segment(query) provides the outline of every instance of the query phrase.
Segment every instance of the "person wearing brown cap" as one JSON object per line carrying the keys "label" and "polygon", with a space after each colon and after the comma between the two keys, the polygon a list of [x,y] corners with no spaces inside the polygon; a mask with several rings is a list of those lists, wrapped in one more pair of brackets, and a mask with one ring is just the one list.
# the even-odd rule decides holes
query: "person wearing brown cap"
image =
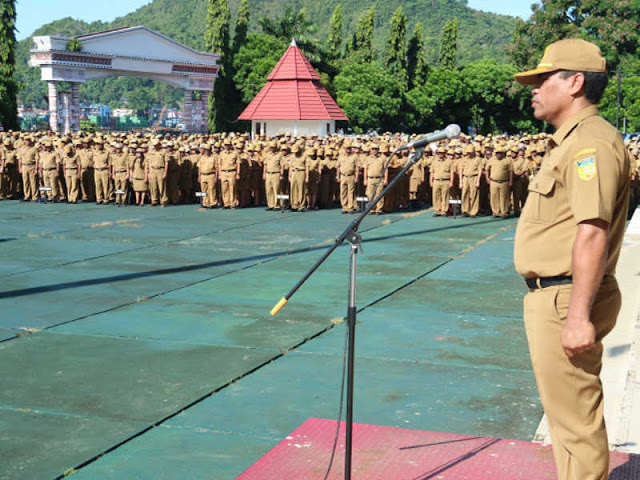
{"label": "person wearing brown cap", "polygon": [[485,165],[485,174],[486,180],[490,187],[490,204],[493,216],[498,217],[505,218],[509,216],[510,206],[510,193],[513,182],[513,169],[511,159],[506,156],[506,150],[502,145],[495,148],[495,156],[491,157]]}
{"label": "person wearing brown cap", "polygon": [[17,166],[17,153],[11,140],[7,139],[3,141],[3,150],[0,156],[0,199],[7,198],[16,198],[18,191],[18,186],[19,180]]}
{"label": "person wearing brown cap", "polygon": [[[377,143],[373,143],[370,148],[370,154],[365,164],[364,173],[364,184],[366,188],[366,196],[371,203],[383,190],[388,183],[388,169],[385,169],[386,160],[386,156],[381,154],[381,147]],[[372,214],[380,215],[383,213],[384,201],[382,198],[373,208],[371,211]],[[384,143],[383,149],[387,154],[390,147]]]}
{"label": "person wearing brown cap", "polygon": [[79,182],[80,172],[79,168],[80,164],[80,159],[76,152],[73,149],[71,145],[66,145],[63,150],[62,166],[67,190],[67,197],[68,203],[77,203],[79,192]]}
{"label": "person wearing brown cap", "polygon": [[102,138],[97,138],[94,143],[95,143],[96,149],[93,153],[94,171],[96,194],[96,204],[108,204],[109,200],[109,182],[111,163],[111,157],[110,153],[104,150],[104,144]]}
{"label": "person wearing brown cap", "polygon": [[338,163],[336,177],[340,185],[340,201],[343,214],[350,213],[354,213],[357,211],[356,204],[356,193],[355,188],[358,181],[358,169],[356,163],[357,157],[351,151],[351,144],[348,143],[344,145],[338,158]]}
{"label": "person wearing brown cap", "polygon": [[602,365],[602,339],[614,327],[621,303],[621,295],[614,275],[623,239],[629,195],[629,157],[618,131],[599,116],[597,107],[608,81],[605,59],[596,45],[576,38],[550,44],[537,68],[515,75],[517,82],[532,86],[532,105],[535,117],[554,126],[556,130],[548,142],[545,161],[529,188],[529,194],[517,226],[514,249],[515,268],[525,279],[530,290],[524,300],[524,319],[533,368],[542,402],[548,421],[559,480],[604,480],[608,477],[609,449],[603,414],[603,391],[599,376]]}
{"label": "person wearing brown cap", "polygon": [[525,204],[529,182],[529,179],[533,172],[533,169],[530,162],[526,159],[525,154],[526,150],[523,144],[521,148],[513,147],[509,150],[509,156],[511,157],[513,172],[512,202],[514,211],[514,215],[519,216],[522,208]]}
{"label": "person wearing brown cap", "polygon": [[212,147],[209,143],[200,145],[199,170],[199,175],[197,180],[200,185],[200,192],[207,194],[202,200],[202,208],[216,208],[219,202],[218,181],[218,170],[217,157],[211,153]]}
{"label": "person wearing brown cap", "polygon": [[292,156],[289,171],[290,193],[290,204],[292,211],[305,211],[307,206],[306,201],[306,185],[308,182],[308,168],[306,160],[302,147],[298,144],[292,145]]}
{"label": "person wearing brown cap", "polygon": [[[114,182],[114,191],[126,191],[128,187],[127,182],[130,176],[129,163],[127,154],[123,153],[123,146],[120,142],[114,145],[114,150],[112,155],[111,170],[111,178]],[[115,193],[115,203],[119,206],[123,205],[125,200],[126,194],[122,193]]]}
{"label": "person wearing brown cap", "polygon": [[22,175],[23,189],[23,201],[36,201],[38,197],[37,182],[37,175],[39,171],[39,153],[38,149],[34,144],[33,137],[27,136],[24,139],[24,144],[17,150],[18,164],[18,172]]}
{"label": "person wearing brown cap", "polygon": [[461,191],[461,210],[464,216],[476,217],[479,211],[479,195],[480,177],[482,173],[482,161],[473,144],[464,148],[464,155],[459,164],[459,188]]}
{"label": "person wearing brown cap", "polygon": [[151,140],[151,150],[147,153],[146,158],[149,168],[150,206],[155,206],[160,203],[164,208],[168,200],[166,189],[166,181],[168,169],[168,156],[161,148],[161,142],[157,139]]}
{"label": "person wearing brown cap", "polygon": [[135,149],[133,162],[129,171],[129,180],[132,184],[135,195],[135,204],[142,207],[145,203],[147,194],[149,190],[148,184],[149,180],[149,168],[144,157],[144,149],[138,147]]}
{"label": "person wearing brown cap", "polygon": [[434,216],[446,216],[449,209],[450,188],[453,184],[454,175],[453,160],[446,157],[446,149],[439,146],[436,152],[437,156],[431,165],[430,180],[430,185],[433,191],[433,207],[435,211]]}
{"label": "person wearing brown cap", "polygon": [[88,146],[90,140],[86,139],[81,140],[77,150],[80,160],[80,179],[81,199],[83,202],[95,200],[95,180],[93,160],[93,151]]}
{"label": "person wearing brown cap", "polygon": [[60,164],[58,154],[54,150],[53,143],[49,140],[45,140],[43,144],[44,151],[40,153],[40,176],[43,180],[44,186],[51,189],[46,191],[46,195],[49,201],[59,202],[60,194],[58,187],[59,163]]}
{"label": "person wearing brown cap", "polygon": [[263,166],[263,179],[265,183],[265,192],[267,204],[266,210],[275,210],[279,207],[277,197],[280,193],[281,183],[284,173],[284,166],[282,162],[282,155],[278,150],[278,145],[276,140],[272,140],[269,144],[269,150],[264,157]]}
{"label": "person wearing brown cap", "polygon": [[236,144],[235,148],[230,138],[226,138],[223,142],[224,150],[219,154],[218,175],[220,180],[223,208],[227,209],[231,208],[235,209],[238,203],[237,196],[237,182],[240,178],[240,173],[241,163],[238,151],[241,150],[241,143]]}

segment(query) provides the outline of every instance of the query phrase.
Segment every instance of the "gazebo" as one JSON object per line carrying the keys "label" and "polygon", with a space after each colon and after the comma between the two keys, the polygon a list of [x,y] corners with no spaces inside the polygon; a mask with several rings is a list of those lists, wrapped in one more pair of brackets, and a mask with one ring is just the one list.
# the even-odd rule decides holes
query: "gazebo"
{"label": "gazebo", "polygon": [[266,84],[239,117],[239,120],[252,120],[252,136],[262,134],[273,136],[282,133],[289,133],[293,135],[312,135],[325,136],[335,133],[336,120],[349,120],[321,83],[321,78],[305,56],[297,46],[294,40],[281,59],[268,76]]}

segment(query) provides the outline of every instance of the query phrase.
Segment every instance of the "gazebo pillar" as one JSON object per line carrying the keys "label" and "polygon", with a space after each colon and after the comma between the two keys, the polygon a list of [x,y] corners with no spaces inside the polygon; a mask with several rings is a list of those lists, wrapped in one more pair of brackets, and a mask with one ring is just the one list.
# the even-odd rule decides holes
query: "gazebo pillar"
{"label": "gazebo pillar", "polygon": [[57,82],[50,81],[48,84],[49,124],[51,130],[57,132],[58,130],[58,95]]}
{"label": "gazebo pillar", "polygon": [[191,90],[185,89],[184,105],[183,114],[183,118],[185,126],[185,132],[192,133],[194,130],[193,107],[193,91]]}
{"label": "gazebo pillar", "polygon": [[63,129],[62,133],[65,135],[69,134],[71,130],[71,122],[72,114],[71,109],[70,92],[64,92],[60,94],[60,98],[62,106],[62,117]]}
{"label": "gazebo pillar", "polygon": [[79,92],[80,84],[76,82],[72,83],[71,104],[71,128],[74,133],[80,132],[80,101]]}
{"label": "gazebo pillar", "polygon": [[208,133],[208,124],[209,100],[209,96],[208,92],[205,91],[201,92],[202,106],[202,121],[200,133],[204,134]]}

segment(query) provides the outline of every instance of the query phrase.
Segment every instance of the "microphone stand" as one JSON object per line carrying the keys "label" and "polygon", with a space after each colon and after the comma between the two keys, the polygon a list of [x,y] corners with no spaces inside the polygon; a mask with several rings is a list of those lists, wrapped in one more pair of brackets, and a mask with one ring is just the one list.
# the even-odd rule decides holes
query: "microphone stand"
{"label": "microphone stand", "polygon": [[[344,480],[351,480],[352,460],[353,405],[354,383],[355,351],[356,303],[357,259],[358,251],[362,249],[362,237],[357,231],[361,223],[373,208],[412,166],[422,157],[424,149],[420,148],[414,152],[405,166],[388,184],[379,195],[369,202],[364,210],[347,228],[336,240],[332,246],[301,279],[291,290],[271,311],[271,315],[275,316],[295,293],[332,253],[346,240],[351,246],[348,293],[347,327],[348,331],[346,414],[345,465]],[[400,149],[396,149],[388,160],[397,154]]]}

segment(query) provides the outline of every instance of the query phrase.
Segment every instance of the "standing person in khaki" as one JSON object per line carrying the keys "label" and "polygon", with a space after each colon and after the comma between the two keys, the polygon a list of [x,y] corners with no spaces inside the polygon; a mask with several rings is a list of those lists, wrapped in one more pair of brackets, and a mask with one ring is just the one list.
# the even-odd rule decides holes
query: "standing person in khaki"
{"label": "standing person in khaki", "polygon": [[67,188],[67,197],[68,203],[77,203],[78,197],[79,195],[80,159],[77,153],[73,151],[72,145],[66,145],[63,150],[64,154],[62,163],[66,186]]}
{"label": "standing person in khaki", "polygon": [[482,173],[482,161],[480,157],[476,155],[476,151],[473,145],[467,145],[464,150],[465,155],[461,160],[459,164],[459,187],[461,191],[461,208],[463,215],[473,217],[477,216],[479,209],[479,195],[480,177]]}
{"label": "standing person in khaki", "polygon": [[430,184],[433,190],[433,206],[435,211],[434,216],[446,216],[449,208],[450,188],[453,184],[454,178],[454,171],[452,159],[446,157],[446,151],[444,147],[438,147],[437,151],[437,156],[431,165]]}
{"label": "standing person in khaki", "polygon": [[269,144],[269,150],[264,159],[264,163],[263,178],[265,182],[265,192],[267,204],[266,210],[276,210],[278,207],[278,202],[277,197],[280,193],[281,179],[283,178],[284,170],[281,155],[278,151],[278,145],[276,140],[272,140]]}
{"label": "standing person in khaki", "polygon": [[[126,192],[127,188],[127,181],[130,175],[128,154],[123,153],[123,146],[121,143],[117,143],[114,147],[115,151],[112,158],[111,169],[111,177],[115,184],[115,191],[122,191]],[[116,193],[115,200],[116,205],[120,206],[124,204],[126,193]]]}
{"label": "standing person in khaki", "polygon": [[57,152],[54,151],[52,142],[49,140],[43,141],[44,152],[41,152],[39,166],[40,164],[40,177],[43,179],[44,187],[48,187],[52,190],[46,191],[46,195],[49,201],[59,202],[60,196],[60,192],[58,187],[59,163],[59,158]]}
{"label": "standing person in khaki", "polygon": [[340,200],[343,214],[356,212],[356,196],[355,187],[358,181],[358,170],[356,164],[357,156],[350,153],[351,148],[349,144],[345,144],[338,160],[338,164],[336,178],[339,182],[340,186]]}
{"label": "standing person in khaki", "polygon": [[609,464],[609,447],[603,415],[603,393],[599,375],[602,367],[603,337],[614,327],[621,303],[621,295],[614,275],[623,240],[629,191],[629,158],[618,131],[598,115],[597,105],[607,84],[606,62],[596,45],[577,39],[566,39],[550,45],[536,69],[518,74],[514,77],[521,83],[531,85],[534,116],[554,126],[556,131],[549,141],[542,168],[529,187],[529,195],[517,227],[514,252],[515,268],[525,279],[530,291],[524,299],[524,320],[536,381],[551,433],[559,480],[607,480]]}
{"label": "standing person in khaki", "polygon": [[103,140],[101,138],[97,138],[94,142],[96,146],[96,150],[93,152],[94,174],[95,179],[96,199],[97,204],[109,204],[109,182],[111,161],[110,154],[104,150]]}
{"label": "standing person in khaki", "polygon": [[243,145],[240,140],[236,145],[237,151],[233,149],[231,139],[227,137],[223,143],[224,149],[220,154],[218,167],[222,196],[223,208],[227,209],[231,208],[235,209],[238,203],[237,197],[236,186],[237,182],[240,178],[241,161],[238,152],[243,149]]}
{"label": "standing person in khaki", "polygon": [[[388,170],[385,170],[386,157],[380,154],[381,148],[378,144],[374,143],[370,147],[371,154],[365,162],[364,173],[364,185],[366,188],[366,196],[371,203],[382,191],[388,184]],[[372,214],[380,215],[383,213],[384,201],[381,199],[373,208],[371,211]],[[387,155],[389,149],[388,145],[384,144],[382,148]]]}
{"label": "standing person in khaki", "polygon": [[512,196],[514,212],[515,216],[520,216],[521,209],[525,204],[529,182],[529,177],[533,172],[530,163],[525,156],[525,147],[523,146],[519,148],[513,147],[510,150],[510,156],[512,160],[513,174],[513,181]]}
{"label": "standing person in khaki", "polygon": [[292,148],[292,156],[289,171],[290,195],[290,203],[292,211],[306,211],[306,185],[308,182],[308,169],[306,160],[306,156],[299,144],[294,144]]}
{"label": "standing person in khaki", "polygon": [[487,182],[490,186],[490,203],[493,216],[498,217],[505,218],[509,216],[510,206],[510,192],[513,181],[513,171],[511,159],[506,156],[506,149],[502,146],[495,147],[495,156],[491,157],[485,165],[485,173]]}
{"label": "standing person in khaki", "polygon": [[151,207],[155,206],[161,203],[162,207],[165,207],[168,200],[166,189],[166,182],[168,167],[168,158],[165,152],[161,151],[161,143],[157,138],[151,141],[152,149],[146,156],[146,160],[149,167],[149,180]]}
{"label": "standing person in khaki", "polygon": [[38,195],[36,176],[39,169],[39,153],[37,147],[34,146],[34,142],[32,137],[28,136],[24,138],[24,146],[18,149],[18,168],[19,172],[22,176],[23,184],[23,192],[24,194],[23,201],[37,201]]}
{"label": "standing person in khaki", "polygon": [[201,154],[199,158],[199,170],[198,183],[200,183],[200,192],[207,194],[202,200],[202,207],[211,209],[218,207],[217,175],[218,167],[215,157],[211,154],[212,146],[209,144],[200,144],[200,150]]}
{"label": "standing person in khaki", "polygon": [[80,158],[80,176],[81,180],[80,183],[82,195],[82,202],[95,200],[95,179],[93,161],[93,152],[88,147],[88,141],[86,138],[80,141],[80,148],[76,151]]}

